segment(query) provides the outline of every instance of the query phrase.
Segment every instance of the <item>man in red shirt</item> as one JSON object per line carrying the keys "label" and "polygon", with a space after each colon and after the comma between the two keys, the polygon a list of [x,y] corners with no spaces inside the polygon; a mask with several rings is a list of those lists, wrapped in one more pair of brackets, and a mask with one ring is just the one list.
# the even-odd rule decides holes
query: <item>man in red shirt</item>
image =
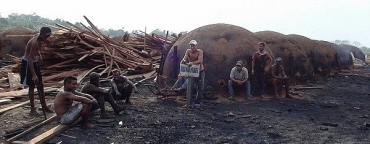
{"label": "man in red shirt", "polygon": [[255,95],[256,90],[256,86],[259,85],[259,90],[262,98],[266,98],[264,95],[264,84],[266,76],[266,72],[268,72],[269,68],[270,68],[272,59],[270,55],[265,51],[265,44],[264,42],[260,42],[258,44],[259,46],[259,50],[256,52],[255,53],[252,58],[252,68],[251,73],[253,76],[252,88],[251,91],[252,95]]}

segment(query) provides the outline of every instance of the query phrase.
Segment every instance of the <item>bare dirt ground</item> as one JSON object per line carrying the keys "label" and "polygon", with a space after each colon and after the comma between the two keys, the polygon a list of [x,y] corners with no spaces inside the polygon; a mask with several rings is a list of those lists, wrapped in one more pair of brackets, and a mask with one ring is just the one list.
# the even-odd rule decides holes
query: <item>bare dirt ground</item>
{"label": "bare dirt ground", "polygon": [[[322,86],[322,89],[311,89],[297,90],[300,95],[293,95],[294,99],[285,98],[264,100],[257,98],[251,101],[247,101],[240,97],[234,101],[230,101],[220,95],[215,96],[219,98],[215,100],[204,101],[205,105],[202,110],[193,108],[189,110],[182,107],[186,102],[184,97],[178,96],[165,99],[158,99],[145,86],[139,85],[139,94],[133,94],[132,100],[135,105],[126,105],[127,114],[117,116],[113,121],[105,121],[98,118],[98,113],[91,116],[91,123],[95,124],[96,128],[88,130],[79,128],[79,124],[50,139],[45,143],[87,143],[91,144],[100,143],[197,143],[322,143],[370,143],[370,122],[369,118],[370,112],[369,74],[370,66],[363,66],[344,71],[333,77],[323,78],[304,86]],[[1,115],[1,134],[5,135],[5,131],[33,121],[42,120],[43,118],[36,118],[28,116],[29,108],[25,106],[7,112]],[[21,141],[26,141],[57,125],[56,121],[51,123],[19,139]],[[52,104],[52,98],[48,102]],[[5,141],[4,137],[1,142]]]}

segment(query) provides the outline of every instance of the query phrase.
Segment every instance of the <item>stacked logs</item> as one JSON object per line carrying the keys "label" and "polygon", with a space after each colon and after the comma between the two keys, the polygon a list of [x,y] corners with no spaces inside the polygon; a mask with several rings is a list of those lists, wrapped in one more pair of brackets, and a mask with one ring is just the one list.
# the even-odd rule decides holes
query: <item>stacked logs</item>
{"label": "stacked logs", "polygon": [[[61,84],[64,77],[70,75],[77,75],[83,78],[89,73],[93,71],[97,72],[108,77],[110,76],[112,69],[117,68],[123,70],[129,70],[136,74],[141,74],[153,71],[153,64],[158,64],[158,58],[151,57],[167,51],[163,50],[164,42],[171,46],[171,42],[161,38],[155,35],[151,36],[147,34],[137,34],[138,38],[134,38],[126,42],[115,41],[101,32],[97,28],[88,18],[84,16],[90,26],[88,27],[82,24],[83,28],[69,23],[70,26],[66,26],[58,24],[54,25],[44,24],[57,29],[45,44],[45,48],[40,51],[42,58],[42,62],[40,62],[44,83],[56,83]],[[19,72],[20,70],[20,65],[12,71]],[[153,51],[157,51],[154,54]]]}

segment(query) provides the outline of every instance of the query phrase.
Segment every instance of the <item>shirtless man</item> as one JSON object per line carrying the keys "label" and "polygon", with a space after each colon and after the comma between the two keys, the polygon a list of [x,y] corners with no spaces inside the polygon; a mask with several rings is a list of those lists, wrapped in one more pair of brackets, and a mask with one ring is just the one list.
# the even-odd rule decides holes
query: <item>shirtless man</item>
{"label": "shirtless man", "polygon": [[289,77],[287,77],[284,71],[284,69],[282,65],[282,58],[280,57],[278,57],[274,60],[276,61],[275,65],[272,65],[270,71],[267,76],[267,80],[266,83],[274,86],[275,98],[278,96],[279,96],[277,90],[277,85],[284,85],[285,87],[286,98],[291,98],[291,96],[289,94]]}
{"label": "shirtless man", "polygon": [[[94,126],[88,122],[88,117],[90,113],[91,107],[93,104],[97,104],[97,102],[95,98],[94,98],[90,95],[82,93],[76,91],[77,83],[77,78],[72,76],[69,76],[64,79],[64,90],[59,92],[56,96],[54,102],[55,111],[59,120],[60,123],[66,125],[72,124],[74,122],[80,117],[82,118],[83,126],[86,128],[91,128]],[[73,102],[74,101],[80,102],[72,106]]]}
{"label": "shirtless man", "polygon": [[47,27],[42,27],[40,31],[40,34],[35,36],[29,40],[26,46],[25,54],[22,59],[21,70],[21,75],[20,73],[21,80],[21,84],[28,85],[29,89],[28,93],[31,106],[31,109],[30,114],[33,115],[39,115],[36,110],[34,104],[34,89],[36,85],[39,93],[39,97],[43,110],[47,112],[54,112],[48,108],[45,101],[44,89],[39,62],[40,61],[42,61],[42,56],[41,58],[40,50],[43,46],[44,42],[51,36],[51,29]]}
{"label": "shirtless man", "polygon": [[[124,109],[117,105],[114,100],[112,95],[109,89],[107,89],[100,87],[100,74],[99,74],[95,72],[91,72],[89,76],[90,82],[87,83],[82,87],[81,92],[86,93],[91,95],[95,98],[97,99],[99,108],[100,108],[101,112],[100,118],[113,118],[115,117],[110,115],[106,112],[105,107],[105,101],[107,101],[112,107],[115,113],[116,114],[120,114],[120,112],[124,110]],[[98,109],[94,105],[92,109]]]}
{"label": "shirtless man", "polygon": [[[182,64],[186,64],[190,67],[193,65],[200,65],[200,69],[199,76],[198,78],[194,78],[193,82],[195,83],[198,82],[198,94],[195,100],[195,105],[193,105],[197,108],[200,108],[201,101],[203,97],[204,86],[205,70],[203,63],[203,52],[202,50],[197,48],[197,43],[195,40],[191,40],[189,43],[189,45],[190,49],[187,49],[185,53],[184,57],[181,62]],[[188,83],[187,79],[180,88],[174,90],[177,91],[186,91]],[[191,104],[192,102],[193,101],[191,97]]]}
{"label": "shirtless man", "polygon": [[130,105],[132,104],[129,98],[131,97],[132,92],[138,93],[138,89],[137,88],[129,79],[124,76],[121,75],[119,70],[117,69],[116,69],[112,71],[113,75],[113,77],[110,82],[111,83],[112,91],[113,98],[117,101],[117,100],[121,100],[125,99],[125,103]]}

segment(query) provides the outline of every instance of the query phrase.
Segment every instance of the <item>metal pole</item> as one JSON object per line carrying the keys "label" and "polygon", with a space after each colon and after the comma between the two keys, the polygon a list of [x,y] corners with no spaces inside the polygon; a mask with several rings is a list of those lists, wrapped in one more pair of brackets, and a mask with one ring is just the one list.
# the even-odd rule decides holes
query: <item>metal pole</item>
{"label": "metal pole", "polygon": [[187,107],[189,110],[191,102],[192,90],[192,79],[189,75],[189,77],[187,77],[188,82],[187,91]]}

